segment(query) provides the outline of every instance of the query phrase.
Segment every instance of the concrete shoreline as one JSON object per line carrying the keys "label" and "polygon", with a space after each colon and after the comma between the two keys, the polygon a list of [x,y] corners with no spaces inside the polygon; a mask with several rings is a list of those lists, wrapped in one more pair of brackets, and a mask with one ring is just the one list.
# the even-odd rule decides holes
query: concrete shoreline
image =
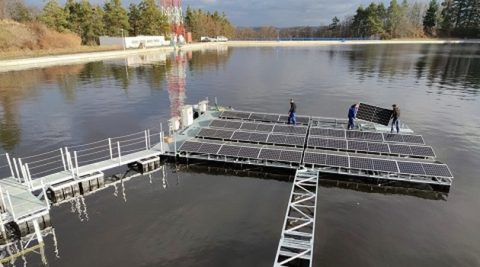
{"label": "concrete shoreline", "polygon": [[[109,59],[120,58],[131,55],[137,55],[161,52],[170,52],[176,49],[173,47],[160,47],[158,48],[126,50],[121,50],[102,52],[93,52],[51,56],[44,56],[40,57],[5,60],[0,60],[0,72],[4,72],[21,70],[53,66],[74,64]],[[458,40],[418,39],[416,40],[357,40],[335,41],[230,41],[226,43],[197,43],[185,45],[177,49],[184,51],[199,50],[218,46],[239,47],[297,47],[341,45],[371,45],[394,44],[480,44],[480,40]]]}

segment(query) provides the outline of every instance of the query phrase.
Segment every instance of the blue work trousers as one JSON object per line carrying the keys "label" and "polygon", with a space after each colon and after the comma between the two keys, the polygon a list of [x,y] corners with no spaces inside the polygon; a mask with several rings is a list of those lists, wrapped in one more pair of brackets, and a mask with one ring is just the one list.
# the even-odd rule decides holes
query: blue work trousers
{"label": "blue work trousers", "polygon": [[290,112],[288,119],[288,124],[292,124],[295,125],[296,123],[296,116],[295,112]]}
{"label": "blue work trousers", "polygon": [[354,129],[354,118],[349,118],[347,129],[350,130],[350,129]]}
{"label": "blue work trousers", "polygon": [[397,118],[393,118],[392,121],[391,129],[391,133],[395,132],[394,131],[394,126],[396,129],[397,133],[399,133],[400,127],[399,128],[400,124],[400,120]]}

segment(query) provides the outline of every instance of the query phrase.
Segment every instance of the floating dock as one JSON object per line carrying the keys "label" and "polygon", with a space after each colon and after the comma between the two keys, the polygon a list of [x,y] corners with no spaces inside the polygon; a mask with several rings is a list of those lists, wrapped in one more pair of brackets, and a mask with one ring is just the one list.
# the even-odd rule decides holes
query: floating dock
{"label": "floating dock", "polygon": [[434,190],[448,191],[454,179],[447,165],[437,160],[433,148],[427,145],[421,135],[414,134],[406,125],[402,125],[401,134],[391,134],[388,127],[382,124],[389,117],[385,110],[364,104],[368,109],[362,110],[363,120],[357,122],[355,129],[346,131],[347,121],[343,119],[305,116],[297,116],[297,125],[287,125],[288,117],[280,114],[227,110],[208,106],[208,101],[202,101],[196,106],[184,106],[181,118],[172,118],[169,123],[168,134],[164,133],[162,126],[154,132],[147,130],[120,137],[109,138],[88,144],[65,147],[38,155],[16,158],[6,154],[0,157],[5,163],[0,170],[7,174],[0,181],[1,239],[7,244],[10,234],[7,226],[12,224],[21,229],[26,229],[21,236],[35,233],[42,240],[41,230],[49,227],[49,212],[51,204],[60,203],[105,187],[105,172],[120,168],[139,173],[146,173],[160,169],[160,159],[210,162],[291,170],[295,175],[274,266],[312,266],[313,260],[315,217],[318,184],[323,174],[336,174],[335,177],[354,177],[359,180],[374,181],[400,182],[405,187],[418,185],[427,186]]}

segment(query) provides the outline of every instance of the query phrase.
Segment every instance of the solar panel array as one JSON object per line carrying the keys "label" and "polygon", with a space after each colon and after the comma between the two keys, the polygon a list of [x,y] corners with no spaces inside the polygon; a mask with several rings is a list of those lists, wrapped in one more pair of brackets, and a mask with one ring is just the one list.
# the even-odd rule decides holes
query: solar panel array
{"label": "solar panel array", "polygon": [[311,150],[305,150],[304,163],[319,166],[336,167],[353,169],[374,171],[392,173],[397,173],[411,175],[415,175],[452,178],[453,177],[447,165],[434,163],[412,162],[406,161],[385,159],[362,157],[344,155],[332,154]]}
{"label": "solar panel array", "polygon": [[386,109],[380,107],[369,105],[361,102],[357,113],[357,118],[360,119],[384,125],[388,125],[392,114],[392,110]]}
{"label": "solar panel array", "polygon": [[344,151],[359,152],[381,154],[397,155],[419,157],[435,157],[435,154],[433,150],[430,146],[425,146],[401,144],[372,142],[364,141],[348,140],[336,139],[320,137],[310,136],[307,142],[307,147],[314,148],[322,148],[339,150]]}
{"label": "solar panel array", "polygon": [[[256,121],[282,123],[288,122],[288,116],[286,115],[275,114],[267,113],[249,112],[239,111],[235,111],[227,110],[229,111],[224,111],[220,114],[220,118],[232,119],[236,119]],[[310,121],[310,116],[296,116],[296,124],[303,124],[308,125]]]}
{"label": "solar panel array", "polygon": [[269,146],[257,146],[236,144],[223,142],[217,143],[211,143],[196,139],[192,139],[184,142],[177,151],[199,154],[205,154],[216,155],[239,158],[286,162],[300,164],[302,160],[303,149],[285,148],[281,149]]}
{"label": "solar panel array", "polygon": [[236,130],[239,129],[247,131],[270,132],[281,133],[302,135],[306,135],[308,130],[307,126],[298,125],[272,124],[262,123],[258,122],[236,121],[216,119],[210,122],[209,127],[218,128],[232,129]]}
{"label": "solar panel array", "polygon": [[317,127],[310,127],[310,135],[315,136],[333,137],[334,138],[349,139],[364,140],[378,142],[406,143],[419,144],[424,144],[423,136],[419,135],[401,134],[396,134],[373,132],[352,130],[336,129]]}

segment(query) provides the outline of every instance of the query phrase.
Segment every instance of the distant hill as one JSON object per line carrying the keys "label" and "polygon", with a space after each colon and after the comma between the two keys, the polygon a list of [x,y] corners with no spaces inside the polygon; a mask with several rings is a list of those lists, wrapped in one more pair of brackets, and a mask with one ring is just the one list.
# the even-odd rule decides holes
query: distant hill
{"label": "distant hill", "polygon": [[43,24],[36,22],[24,24],[9,20],[0,20],[0,52],[9,52],[21,50],[25,51],[42,50],[57,49],[76,48],[81,47],[81,38],[77,35],[73,33],[61,33],[48,28]]}

